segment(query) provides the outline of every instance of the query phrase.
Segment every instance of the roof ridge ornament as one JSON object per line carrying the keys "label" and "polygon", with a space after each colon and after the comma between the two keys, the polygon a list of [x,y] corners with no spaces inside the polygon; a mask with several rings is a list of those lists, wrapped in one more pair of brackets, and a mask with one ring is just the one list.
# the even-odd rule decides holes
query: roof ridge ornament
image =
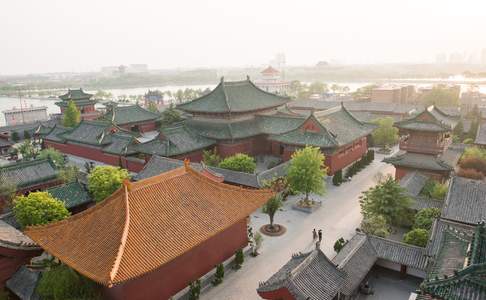
{"label": "roof ridge ornament", "polygon": [[185,160],[184,158],[184,167],[187,172],[190,168],[190,159],[186,158]]}

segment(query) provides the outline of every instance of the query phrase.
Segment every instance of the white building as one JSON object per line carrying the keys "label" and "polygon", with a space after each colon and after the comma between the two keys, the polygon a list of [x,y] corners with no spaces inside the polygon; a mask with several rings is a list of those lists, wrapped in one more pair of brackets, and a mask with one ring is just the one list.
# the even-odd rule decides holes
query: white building
{"label": "white building", "polygon": [[285,80],[281,79],[281,72],[271,66],[269,66],[261,72],[261,79],[254,82],[259,88],[268,92],[283,95],[287,94],[290,87],[290,82]]}
{"label": "white building", "polygon": [[32,107],[18,109],[14,107],[13,109],[3,111],[6,123],[7,126],[14,125],[32,123],[40,121],[48,121],[47,106],[42,106],[38,107],[30,106]]}

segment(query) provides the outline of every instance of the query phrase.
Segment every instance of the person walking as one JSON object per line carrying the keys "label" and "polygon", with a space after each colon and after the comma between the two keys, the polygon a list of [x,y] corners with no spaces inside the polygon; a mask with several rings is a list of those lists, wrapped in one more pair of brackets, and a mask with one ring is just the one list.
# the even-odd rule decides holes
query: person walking
{"label": "person walking", "polygon": [[317,238],[317,233],[315,228],[314,227],[312,234],[313,232],[313,240],[316,240]]}
{"label": "person walking", "polygon": [[318,241],[321,242],[322,240],[322,231],[323,230],[319,229],[318,234]]}

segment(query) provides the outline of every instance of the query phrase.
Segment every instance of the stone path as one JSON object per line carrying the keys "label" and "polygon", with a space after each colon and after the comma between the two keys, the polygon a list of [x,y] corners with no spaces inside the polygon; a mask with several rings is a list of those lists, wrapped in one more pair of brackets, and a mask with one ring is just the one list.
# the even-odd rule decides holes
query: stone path
{"label": "stone path", "polygon": [[[314,246],[312,239],[312,228],[323,229],[323,240],[321,248],[331,259],[335,254],[333,248],[334,242],[341,236],[347,239],[352,237],[361,220],[359,197],[363,191],[375,185],[374,176],[378,173],[393,174],[394,170],[393,166],[382,163],[383,155],[377,154],[374,162],[358,174],[349,182],[337,187],[327,184],[327,193],[323,196],[314,198],[322,201],[322,207],[311,214],[292,210],[291,205],[297,201],[297,197],[293,197],[286,201],[283,211],[279,211],[275,217],[275,222],[286,226],[287,232],[281,237],[270,237],[264,236],[263,244],[258,257],[247,258],[242,269],[224,279],[223,283],[216,287],[211,288],[201,296],[201,300],[245,300],[262,299],[255,293],[259,282],[267,279],[290,259],[292,253],[307,251]],[[268,216],[258,211],[251,215],[251,222],[255,232],[263,225],[269,222]]]}

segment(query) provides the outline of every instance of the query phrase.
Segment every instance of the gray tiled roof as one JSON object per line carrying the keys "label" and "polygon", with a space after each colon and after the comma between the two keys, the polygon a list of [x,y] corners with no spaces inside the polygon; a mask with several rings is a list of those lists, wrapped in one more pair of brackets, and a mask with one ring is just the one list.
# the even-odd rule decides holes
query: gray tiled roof
{"label": "gray tiled roof", "polygon": [[426,249],[424,248],[406,244],[396,241],[388,239],[381,238],[376,236],[368,236],[369,239],[375,250],[377,254],[378,258],[397,263],[418,269],[425,270],[426,266]]}
{"label": "gray tiled roof", "polygon": [[422,196],[418,196],[414,198],[414,201],[410,208],[417,210],[418,211],[422,209],[429,208],[436,208],[441,209],[444,204],[444,200],[437,200]]}
{"label": "gray tiled roof", "polygon": [[109,143],[109,132],[113,125],[107,122],[95,121],[81,121],[77,126],[69,130],[65,133],[61,135],[61,138],[70,141],[93,145],[105,145]]}
{"label": "gray tiled roof", "polygon": [[[151,159],[147,163],[144,167],[138,174],[134,176],[133,180],[139,180],[155,176],[168,171],[184,166],[184,161],[180,160],[164,157],[156,155],[152,155]],[[191,166],[197,170],[201,170],[202,166],[198,163],[191,163]]]}
{"label": "gray tiled roof", "polygon": [[449,189],[442,212],[442,217],[451,220],[468,224],[476,224],[481,221],[486,219],[486,183],[483,181],[470,179],[459,177],[453,177],[450,182]]}
{"label": "gray tiled roof", "polygon": [[445,171],[452,171],[455,167],[461,156],[462,156],[463,150],[458,148],[449,147],[445,152],[438,156],[429,154],[415,153],[410,152],[400,151],[394,155],[383,160],[385,162],[390,163],[396,166],[402,166],[422,170]]}
{"label": "gray tiled roof", "polygon": [[9,224],[2,219],[0,222],[0,243],[1,247],[14,249],[33,250],[40,249],[36,245],[30,238],[25,235],[18,229]]}
{"label": "gray tiled roof", "polygon": [[398,128],[412,130],[427,131],[438,132],[451,131],[456,125],[458,121],[444,113],[438,108],[433,106],[429,106],[421,112],[415,116],[411,118],[395,123]]}
{"label": "gray tiled roof", "polygon": [[290,261],[286,264],[268,280],[257,288],[259,292],[271,291],[283,287],[287,288],[292,295],[298,300],[314,299],[325,300],[330,300],[335,298],[341,288],[345,278],[345,273],[337,269],[335,265],[330,261],[320,249],[311,252],[293,256]]}
{"label": "gray tiled roof", "polygon": [[6,281],[6,287],[20,299],[23,300],[36,300],[40,299],[39,295],[36,292],[36,288],[39,280],[42,274],[40,270],[36,270],[27,268],[26,266],[22,266],[10,279]]}
{"label": "gray tiled roof", "polygon": [[14,163],[10,164],[0,167],[0,177],[8,182],[16,184],[17,188],[24,188],[32,186],[37,184],[51,181],[56,179],[58,175],[58,171],[53,162],[49,160],[45,159],[46,160],[37,160]]}
{"label": "gray tiled roof", "polygon": [[486,123],[482,123],[479,127],[477,133],[474,143],[478,145],[486,145]]}
{"label": "gray tiled roof", "polygon": [[405,176],[401,179],[399,183],[401,187],[405,189],[408,194],[412,197],[417,197],[420,193],[429,179],[427,176],[419,172],[410,172]]}
{"label": "gray tiled roof", "polygon": [[[389,114],[408,114],[414,112],[419,108],[417,106],[409,104],[387,103],[380,102],[362,101],[348,101],[343,103],[346,108],[350,111],[355,112],[371,112]],[[300,100],[296,101],[292,101],[288,105],[294,109],[303,109],[326,110],[333,107],[339,106],[341,102],[335,101],[309,100]]]}

